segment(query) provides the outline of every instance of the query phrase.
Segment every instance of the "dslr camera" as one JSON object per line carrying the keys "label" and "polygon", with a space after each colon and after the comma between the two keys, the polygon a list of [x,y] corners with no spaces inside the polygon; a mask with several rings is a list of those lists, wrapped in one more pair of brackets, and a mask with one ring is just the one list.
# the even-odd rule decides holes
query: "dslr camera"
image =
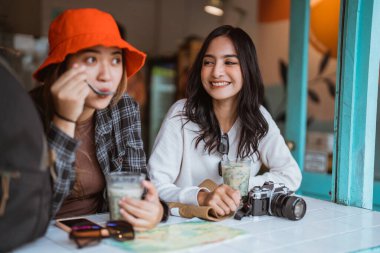
{"label": "dslr camera", "polygon": [[298,220],[303,218],[305,214],[306,210],[306,202],[301,198],[290,194],[294,192],[292,192],[283,184],[274,183],[270,181],[264,183],[262,187],[258,186],[252,188],[249,192],[247,197],[243,201],[243,205],[235,214],[234,218],[238,220],[245,216],[259,216],[268,214],[274,216],[283,217],[287,218],[291,220]]}

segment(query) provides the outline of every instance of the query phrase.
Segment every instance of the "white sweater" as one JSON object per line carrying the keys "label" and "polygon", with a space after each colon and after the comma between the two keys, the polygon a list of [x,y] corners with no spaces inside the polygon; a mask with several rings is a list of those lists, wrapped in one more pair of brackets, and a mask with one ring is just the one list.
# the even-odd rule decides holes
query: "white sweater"
{"label": "white sweater", "polygon": [[[163,122],[160,130],[155,141],[148,165],[148,170],[151,179],[157,188],[160,198],[167,202],[180,202],[186,204],[198,205],[197,196],[200,189],[198,186],[203,180],[210,179],[219,184],[223,184],[223,179],[218,173],[218,164],[221,159],[221,154],[217,152],[208,153],[208,151],[204,151],[204,142],[200,142],[195,149],[195,141],[199,130],[199,126],[192,122],[188,122],[183,128],[182,125],[187,120],[179,115],[183,110],[186,99],[183,99],[176,102],[169,110]],[[251,168],[251,175],[249,185],[250,190],[253,186],[260,186],[266,181],[272,181],[276,183],[284,183],[290,190],[295,191],[300,185],[302,176],[299,168],[296,162],[293,158],[280,133],[279,129],[266,109],[261,106],[261,111],[269,125],[269,129],[267,134],[259,144],[260,161],[256,155],[250,158],[253,162]],[[230,160],[235,160],[238,146],[241,129],[239,118],[234,124],[228,133],[229,141],[229,152],[228,156]],[[263,163],[270,171],[262,175],[255,176]]]}

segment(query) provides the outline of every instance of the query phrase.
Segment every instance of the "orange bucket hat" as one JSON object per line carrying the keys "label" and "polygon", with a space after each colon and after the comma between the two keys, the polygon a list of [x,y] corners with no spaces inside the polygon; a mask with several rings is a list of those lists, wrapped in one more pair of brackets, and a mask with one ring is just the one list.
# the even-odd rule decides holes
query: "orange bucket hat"
{"label": "orange bucket hat", "polygon": [[49,33],[49,52],[48,56],[40,67],[33,74],[34,78],[43,82],[44,75],[44,71],[49,65],[63,62],[67,55],[75,53],[86,48],[95,46],[116,47],[124,49],[125,53],[127,77],[130,77],[138,71],[145,64],[146,55],[122,39],[117,25],[113,17],[109,14],[96,9],[89,8],[87,9],[76,9],[66,10],[54,20],[50,26]]}

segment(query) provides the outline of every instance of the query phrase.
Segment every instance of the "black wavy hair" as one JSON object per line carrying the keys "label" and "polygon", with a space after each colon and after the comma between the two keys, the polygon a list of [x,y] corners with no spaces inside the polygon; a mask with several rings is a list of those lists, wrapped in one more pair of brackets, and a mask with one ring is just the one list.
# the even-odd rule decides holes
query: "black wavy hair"
{"label": "black wavy hair", "polygon": [[213,30],[206,38],[196,58],[190,71],[187,86],[186,95],[187,99],[183,113],[187,120],[195,123],[199,125],[200,129],[196,138],[196,148],[201,141],[205,141],[205,151],[207,150],[209,154],[214,150],[216,150],[221,138],[221,132],[219,124],[213,109],[212,99],[203,87],[201,80],[201,72],[204,56],[212,40],[218,37],[223,36],[228,37],[232,42],[235,48],[242,72],[243,82],[242,90],[238,93],[238,100],[237,113],[242,125],[240,140],[239,141],[237,157],[244,158],[251,156],[256,153],[259,158],[258,146],[261,139],[267,134],[269,126],[266,120],[259,109],[263,101],[264,91],[263,83],[258,63],[255,46],[252,40],[248,34],[240,28],[227,25],[223,25]]}

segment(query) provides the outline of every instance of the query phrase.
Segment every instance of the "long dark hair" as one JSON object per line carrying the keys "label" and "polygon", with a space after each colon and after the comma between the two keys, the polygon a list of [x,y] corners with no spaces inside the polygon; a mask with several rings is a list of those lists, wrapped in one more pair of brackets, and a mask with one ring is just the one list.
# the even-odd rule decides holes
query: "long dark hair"
{"label": "long dark hair", "polygon": [[190,71],[186,91],[187,99],[184,111],[184,116],[189,120],[199,125],[200,129],[198,137],[196,139],[196,148],[201,141],[205,142],[205,148],[210,153],[217,148],[221,137],[221,132],[219,123],[213,110],[212,99],[203,87],[201,80],[201,72],[204,56],[212,40],[220,36],[228,37],[232,42],[235,48],[240,64],[243,80],[242,90],[238,93],[238,99],[237,114],[242,126],[238,149],[238,157],[245,158],[256,153],[259,158],[258,146],[260,141],[268,132],[268,124],[260,110],[260,106],[263,101],[264,91],[263,83],[257,60],[256,50],[253,42],[247,33],[241,29],[227,25],[223,25],[213,30],[206,38],[200,50]]}

